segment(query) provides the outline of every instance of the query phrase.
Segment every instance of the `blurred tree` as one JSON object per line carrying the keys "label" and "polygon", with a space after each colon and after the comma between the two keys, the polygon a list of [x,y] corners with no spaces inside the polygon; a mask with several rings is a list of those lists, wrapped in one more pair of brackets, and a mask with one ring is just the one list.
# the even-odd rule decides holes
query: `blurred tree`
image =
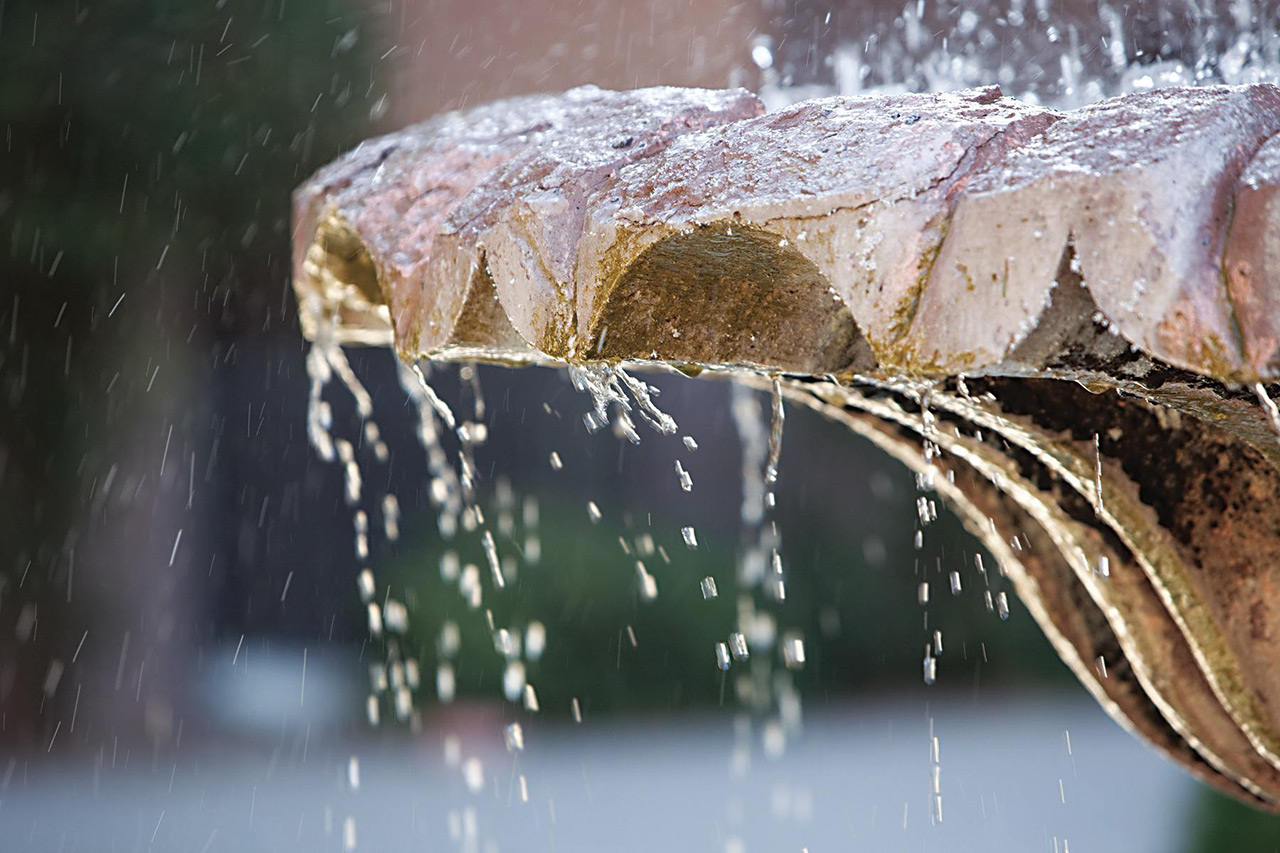
{"label": "blurred tree", "polygon": [[[170,0],[110,0],[96,3],[8,0],[0,4],[0,226],[7,243],[0,257],[0,624],[0,704],[8,715],[3,737],[25,742],[39,727],[48,738],[72,678],[63,678],[85,629],[94,628],[84,657],[120,658],[120,672],[130,675],[174,638],[198,629],[164,616],[154,624],[132,624],[141,608],[120,606],[141,596],[159,606],[152,613],[170,612],[190,585],[191,556],[203,537],[195,481],[197,447],[203,463],[223,425],[195,391],[213,386],[219,364],[234,357],[234,336],[278,324],[292,312],[288,290],[290,189],[306,174],[367,134],[386,106],[362,38],[370,13],[339,0],[220,0],[200,4]],[[162,698],[147,705],[153,721],[173,712]]]}

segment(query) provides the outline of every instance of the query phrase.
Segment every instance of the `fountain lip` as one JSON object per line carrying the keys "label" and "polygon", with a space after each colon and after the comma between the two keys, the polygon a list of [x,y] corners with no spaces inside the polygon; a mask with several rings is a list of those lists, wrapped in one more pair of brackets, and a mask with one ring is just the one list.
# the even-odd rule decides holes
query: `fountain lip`
{"label": "fountain lip", "polygon": [[[304,335],[314,339],[322,316],[340,343],[394,346],[403,357],[492,357],[501,361],[575,360],[600,356],[732,364],[797,373],[870,372],[939,377],[969,372],[1035,372],[1067,356],[1103,362],[1130,348],[1154,362],[1226,382],[1249,384],[1280,378],[1280,166],[1280,88],[1261,84],[1160,90],[1121,96],[1065,114],[1003,98],[997,86],[936,95],[823,97],[768,114],[749,92],[665,88],[614,93],[588,86],[561,95],[517,98],[446,115],[369,142],[322,170],[295,193],[295,275]],[[687,263],[700,269],[681,284],[638,274],[658,246],[689,241]],[[719,245],[712,234],[758,233],[779,248],[754,258]],[[777,265],[792,254],[815,270],[790,284]],[[845,357],[826,352],[842,334],[854,343]],[[767,312],[759,301],[787,296]],[[1073,308],[1053,310],[1063,293]]]}
{"label": "fountain lip", "polygon": [[[1261,637],[1272,629],[1253,585],[1280,590],[1280,531],[1264,516],[1280,504],[1280,416],[1268,422],[1266,387],[1280,372],[1280,89],[1264,85],[1177,90],[1128,96],[1066,114],[1018,104],[991,88],[933,95],[823,99],[767,114],[749,93],[662,89],[629,94],[590,89],[495,104],[446,116],[369,144],[324,170],[298,191],[295,269],[304,335],[314,340],[313,424],[325,439],[319,375],[331,370],[357,386],[338,344],[391,345],[405,362],[419,407],[453,416],[426,383],[416,359],[573,367],[575,383],[636,383],[620,366],[769,378],[771,387],[868,415],[864,433],[915,457],[925,440],[927,475],[939,453],[968,465],[974,525],[1011,515],[994,548],[1038,525],[1036,550],[1061,564],[1026,567],[1049,592],[1035,616],[1095,695],[1159,746],[1224,790],[1280,804],[1280,696]],[[1130,665],[1119,686],[1094,680],[1086,662],[1114,646]],[[1091,575],[1098,555],[1129,572],[1108,586]],[[599,395],[591,426],[608,423],[611,397]]]}

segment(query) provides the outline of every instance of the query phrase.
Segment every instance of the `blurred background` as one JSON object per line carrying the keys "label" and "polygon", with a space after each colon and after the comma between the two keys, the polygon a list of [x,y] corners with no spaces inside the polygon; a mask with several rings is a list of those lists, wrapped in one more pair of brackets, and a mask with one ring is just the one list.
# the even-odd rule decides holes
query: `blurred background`
{"label": "blurred background", "polygon": [[[316,168],[371,135],[490,98],[576,86],[747,85],[776,105],[808,95],[999,82],[1009,94],[1068,107],[1120,91],[1176,82],[1275,79],[1277,11],[1270,4],[1027,2],[980,4],[822,0],[538,0],[0,0],[0,658],[0,846],[5,850],[815,850],[1280,850],[1278,825],[1203,789],[1113,724],[1077,685],[1015,600],[1007,621],[987,607],[977,545],[944,510],[916,548],[918,492],[910,476],[864,442],[807,411],[788,411],[775,507],[754,527],[742,521],[744,451],[734,409],[768,430],[768,395],[734,392],[728,382],[653,375],[661,406],[699,446],[643,429],[639,446],[582,424],[590,403],[560,371],[438,368],[432,381],[451,406],[470,413],[482,394],[489,439],[477,447],[478,499],[507,559],[508,585],[475,610],[459,595],[453,569],[486,561],[475,534],[442,535],[431,502],[428,466],[390,352],[351,351],[389,452],[384,463],[361,445],[365,508],[379,530],[383,494],[399,498],[400,538],[373,537],[368,560],[357,559],[340,468],[320,463],[306,441],[307,376],[289,276],[289,192]],[[356,577],[366,564],[409,615],[399,646],[423,671],[407,721],[379,696],[381,725],[369,722],[370,667],[387,660],[387,637],[371,636]],[[777,603],[736,579],[761,540],[786,562],[787,598]],[[754,626],[752,659],[717,668],[714,647],[743,625]],[[503,696],[513,660],[537,688],[537,711]],[[350,401],[333,393],[334,432],[358,443],[362,424]],[[771,637],[804,637],[804,668],[786,669]],[[925,684],[922,649],[944,635],[935,684]],[[659,588],[650,602],[636,588],[638,556]],[[457,694],[441,704],[436,675],[446,664]],[[519,648],[494,643],[494,626],[509,626]],[[676,459],[693,475],[691,493],[677,483]],[[699,583],[711,576],[719,596],[704,600]]]}

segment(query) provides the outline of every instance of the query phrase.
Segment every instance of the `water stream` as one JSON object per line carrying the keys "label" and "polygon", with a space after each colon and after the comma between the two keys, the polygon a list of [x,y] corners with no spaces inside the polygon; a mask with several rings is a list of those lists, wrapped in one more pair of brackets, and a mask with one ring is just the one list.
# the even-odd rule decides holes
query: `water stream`
{"label": "water stream", "polygon": [[[749,54],[764,76],[763,96],[772,108],[817,94],[939,90],[996,82],[1026,101],[1069,109],[1107,96],[1167,85],[1256,82],[1280,77],[1280,44],[1274,22],[1248,1],[1226,5],[1217,21],[1202,25],[1194,61],[1167,46],[1155,50],[1132,39],[1119,7],[1099,6],[1100,41],[1083,42],[1080,26],[1055,24],[1048,0],[1016,1],[983,17],[961,6],[909,3],[892,30],[836,41],[825,61],[828,80],[800,80],[771,39],[760,37]],[[710,483],[697,476],[699,440],[685,433],[669,468],[653,476],[673,476],[683,492],[719,500],[737,488],[741,496],[739,543],[734,561],[735,627],[706,651],[707,679],[720,679],[722,692],[735,704],[728,813],[740,815],[760,804],[748,802],[745,784],[754,757],[779,758],[803,726],[802,702],[793,675],[806,665],[805,636],[789,621],[786,549],[774,513],[782,465],[785,411],[780,378],[774,377],[770,394],[734,383],[729,412],[742,456],[739,484]],[[463,421],[433,389],[430,364],[398,365],[401,386],[416,415],[417,436],[431,476],[428,492],[439,533],[451,546],[438,569],[488,635],[502,667],[500,697],[527,714],[560,714],[579,724],[584,716],[579,696],[566,708],[542,708],[529,671],[556,636],[550,613],[521,626],[500,624],[493,607],[521,573],[557,555],[541,553],[538,503],[478,470],[475,453],[488,441],[516,441],[516,436],[490,436],[478,366],[461,366],[462,384],[470,389],[472,406]],[[425,683],[413,647],[410,609],[370,565],[370,537],[398,538],[402,507],[396,494],[368,494],[389,456],[368,394],[324,322],[305,360],[310,383],[307,434],[318,458],[339,464],[353,528],[353,576],[380,659],[370,664],[367,719],[375,727],[389,717],[402,725],[419,726]],[[680,436],[678,423],[660,407],[659,390],[628,365],[587,363],[568,366],[569,379],[587,406],[580,418],[590,434],[610,429],[618,441],[639,445],[647,435]],[[458,774],[460,797],[449,821],[448,835],[460,851],[492,850],[472,799],[486,788],[486,774],[507,772],[466,751],[460,732],[446,735],[445,762]],[[929,568],[916,559],[922,638],[921,677],[927,686],[945,677],[944,626],[931,622],[931,604],[942,591],[958,597],[968,591],[959,568]],[[923,465],[918,475],[914,545],[921,555],[928,528],[939,517],[932,464],[942,455],[929,387],[909,389],[917,401]],[[618,539],[621,559],[632,565],[638,600],[660,607],[666,595],[649,567],[670,557],[648,531]],[[432,701],[449,704],[457,694],[456,661],[464,633],[456,622],[445,621],[434,641],[437,660]],[[526,742],[522,723],[504,722],[501,738],[512,759],[512,795],[526,803],[539,780],[519,770]],[[1001,566],[991,569],[977,553],[971,556],[986,609],[1004,621],[1011,614]],[[928,781],[931,821],[943,821],[942,744],[930,718]],[[359,434],[339,435],[326,394],[349,395],[361,422]],[[601,495],[586,495],[582,501],[591,524],[611,523]],[[726,853],[748,850],[749,841],[732,822],[722,844]],[[708,575],[696,586],[701,599],[712,603],[720,594],[715,575]],[[549,477],[563,470],[571,455],[558,449],[549,455]],[[700,548],[694,525],[671,531],[690,549]],[[357,830],[351,818],[344,826],[348,849],[356,849]],[[1260,387],[1258,396],[1277,425],[1276,406]],[[352,756],[349,785],[359,787],[358,759]],[[491,492],[497,517],[485,514],[485,491]],[[478,543],[482,564],[465,561]],[[625,630],[630,646],[639,643],[629,624]],[[950,38],[932,37],[944,27]]]}

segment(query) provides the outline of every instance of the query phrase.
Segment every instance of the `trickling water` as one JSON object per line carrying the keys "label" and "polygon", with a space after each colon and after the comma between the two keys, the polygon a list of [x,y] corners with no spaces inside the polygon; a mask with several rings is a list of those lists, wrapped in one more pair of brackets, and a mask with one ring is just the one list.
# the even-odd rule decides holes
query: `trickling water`
{"label": "trickling water", "polygon": [[[1048,25],[1047,4],[1014,3],[1004,17],[993,20],[961,5],[908,4],[897,26],[869,40],[853,39],[834,48],[834,91],[941,90],[996,81],[1030,101],[1071,107],[1112,94],[1163,85],[1276,79],[1278,41],[1273,26],[1244,2],[1229,5],[1234,24],[1203,38],[1202,61],[1186,63],[1129,53],[1124,17],[1104,6],[1099,12],[1109,37],[1101,54],[1082,43],[1076,30]],[[788,673],[806,665],[804,637],[789,628],[778,637],[777,607],[787,597],[780,534],[766,519],[775,506],[785,413],[779,379],[774,379],[767,424],[755,393],[735,385],[731,410],[742,448],[742,541],[737,558],[737,629],[715,647],[716,666],[724,673],[733,668],[734,692],[750,711],[735,724],[734,772],[745,772],[750,762],[749,745],[758,730],[765,755],[779,755],[800,723],[800,701]],[[387,592],[379,604],[377,579],[368,567],[371,528],[360,455],[367,452],[377,464],[387,464],[390,455],[373,416],[372,398],[355,375],[327,324],[323,322],[305,361],[310,381],[306,434],[320,459],[341,463],[346,503],[351,506],[359,597],[367,609],[370,635],[386,640],[386,659],[370,668],[369,723],[377,725],[388,693],[397,719],[410,720],[419,683],[417,660],[403,655],[397,640],[409,631],[409,609]],[[485,405],[477,368],[464,365],[458,374],[471,389],[474,419],[461,423],[428,382],[428,367],[399,365],[400,382],[416,411],[418,438],[426,454],[431,480],[428,494],[442,538],[450,542],[461,532],[478,535],[489,570],[489,593],[499,595],[518,561],[504,562],[475,495],[478,477],[473,448],[486,442]],[[591,433],[611,425],[615,435],[633,444],[642,441],[635,417],[663,436],[676,434],[676,422],[656,406],[657,390],[616,365],[591,364],[568,367],[574,386],[591,397],[592,407],[582,418]],[[531,621],[522,632],[493,624],[493,610],[483,611],[503,660],[502,694],[532,713],[540,710],[536,690],[528,680],[524,660],[539,661],[548,642],[544,624]],[[440,575],[479,614],[487,593],[480,569],[449,550],[440,560]],[[454,661],[462,644],[458,624],[446,621],[437,640],[436,696],[446,704],[457,694]],[[769,45],[759,42],[751,55],[766,75],[765,96],[772,106],[820,93],[787,85]],[[351,398],[362,423],[359,442],[334,436],[333,410],[323,396],[334,375]],[[914,549],[923,550],[923,529],[938,519],[931,474],[919,477]],[[478,757],[463,759],[455,741],[446,741],[446,757],[473,794],[484,790],[484,766]],[[525,499],[522,560],[531,566],[541,560],[536,501]],[[919,394],[924,459],[931,464],[941,453],[932,436],[937,427],[926,389]],[[927,627],[927,610],[924,683],[934,684],[943,647],[941,629]],[[1008,594],[994,591],[980,555],[974,556],[987,608],[1009,619]],[[400,537],[400,504],[394,494],[381,498],[382,532],[389,542]],[[475,810],[468,808],[449,816],[451,838],[477,838]],[[931,733],[933,819],[942,820],[939,742]],[[658,585],[642,559],[634,563],[641,598],[656,598]],[[515,721],[504,728],[504,742],[513,754],[524,749],[524,729]],[[1278,436],[1280,412],[1260,385],[1254,391]],[[634,543],[639,558],[668,557],[646,533]],[[505,545],[515,528],[514,514],[499,512],[495,526]],[[682,459],[674,459],[677,483],[687,493],[694,482]],[[699,583],[703,600],[717,599],[716,580],[709,575]],[[344,847],[355,849],[355,820],[344,823]],[[917,590],[920,606],[930,605],[930,584],[922,579]],[[964,590],[959,570],[948,572],[952,596]],[[601,523],[603,514],[594,500],[586,503],[590,522]],[[689,549],[698,547],[693,526],[679,531]],[[1103,488],[1100,461],[1096,473],[1096,506],[1101,509]],[[559,452],[549,454],[552,471],[565,468]],[[696,452],[699,444],[690,436],[681,437],[685,451]],[[573,697],[571,719],[582,722],[581,704]],[[1104,556],[1093,569],[1104,578],[1110,573]],[[450,432],[459,444],[455,455],[444,448]],[[528,800],[527,780],[519,775],[519,798]],[[786,671],[775,678],[771,667],[779,656]],[[939,42],[930,33],[948,30],[952,39]],[[736,850],[741,840],[730,835],[726,847]],[[623,552],[630,557],[632,545],[620,538]],[[1224,42],[1219,31],[1238,33]]]}

